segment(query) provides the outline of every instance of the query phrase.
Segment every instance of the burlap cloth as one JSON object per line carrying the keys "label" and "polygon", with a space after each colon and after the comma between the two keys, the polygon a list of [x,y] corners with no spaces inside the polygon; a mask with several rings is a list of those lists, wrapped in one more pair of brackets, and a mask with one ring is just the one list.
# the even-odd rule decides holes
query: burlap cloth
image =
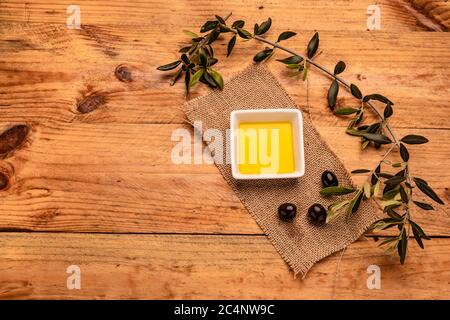
{"label": "burlap cloth", "polygon": [[[329,255],[344,248],[361,236],[376,218],[376,208],[372,201],[364,201],[357,212],[350,219],[340,218],[325,226],[315,226],[308,222],[307,211],[313,203],[321,203],[325,208],[339,198],[325,198],[320,195],[322,172],[331,169],[337,176],[341,185],[351,186],[352,182],[344,166],[319,135],[306,112],[303,112],[303,124],[306,168],[304,176],[298,179],[268,180],[236,180],[232,177],[230,165],[225,162],[216,165],[225,179],[268,237],[282,257],[296,274],[300,273],[304,275],[316,262]],[[230,123],[230,111],[241,109],[298,108],[269,70],[263,65],[251,65],[240,73],[234,76],[225,86],[223,91],[214,90],[206,95],[187,102],[183,107],[189,122],[202,121],[203,130],[214,128],[221,130],[224,138]],[[297,217],[291,222],[284,222],[279,219],[277,211],[279,205],[288,202],[294,203],[297,207]],[[341,131],[335,134],[346,134]]]}

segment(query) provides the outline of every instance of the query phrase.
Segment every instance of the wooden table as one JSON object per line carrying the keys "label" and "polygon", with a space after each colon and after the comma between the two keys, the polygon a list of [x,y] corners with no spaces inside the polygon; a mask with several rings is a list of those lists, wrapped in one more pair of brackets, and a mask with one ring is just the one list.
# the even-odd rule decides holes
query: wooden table
{"label": "wooden table", "polygon": [[[0,298],[75,298],[205,298],[332,299],[351,298],[360,299],[450,298],[450,218],[449,214],[450,148],[450,35],[429,30],[449,27],[449,4],[445,1],[411,1],[375,1],[381,10],[381,30],[367,31],[367,8],[374,0],[302,1],[233,0],[229,1],[171,1],[77,0],[81,10],[81,30],[68,30],[66,7],[75,1],[29,1],[1,0],[0,5],[0,132],[16,124],[26,124],[32,129],[25,144],[0,162],[0,170],[9,176],[9,186],[0,195]],[[429,181],[446,204],[432,213],[413,209],[413,216],[433,239],[426,242],[426,251],[411,243],[406,264],[401,267],[396,256],[387,256],[378,248],[374,234],[368,234],[348,247],[345,252],[332,255],[314,266],[304,279],[296,279],[213,165],[174,165],[170,157],[172,147],[171,134],[176,128],[187,128],[180,107],[185,100],[182,83],[169,87],[168,76],[155,70],[156,66],[176,60],[177,49],[189,41],[181,29],[195,30],[216,13],[223,15],[233,11],[233,19],[245,19],[249,25],[273,17],[272,39],[281,31],[294,30],[299,34],[285,43],[294,50],[303,51],[314,30],[319,30],[321,54],[317,61],[330,69],[340,59],[349,65],[343,77],[369,92],[381,92],[395,101],[395,113],[391,121],[399,135],[415,133],[429,137],[429,144],[410,148],[413,173]],[[310,114],[320,133],[349,169],[373,166],[384,150],[359,151],[358,140],[344,134],[346,121],[331,115],[325,102],[329,80],[317,71],[309,72],[309,87],[300,79],[287,77],[283,67],[271,60],[269,66],[299,106],[305,106],[308,99]],[[218,41],[216,53],[221,59],[217,67],[228,78],[251,62],[251,57],[264,46],[257,43],[239,41],[233,56],[225,59],[226,39]],[[373,264],[381,267],[381,290],[369,290],[366,285],[368,266]],[[66,289],[67,269],[72,264],[81,268],[81,290]],[[356,103],[345,94],[338,103],[349,107]],[[193,97],[206,93],[207,89],[196,88]],[[122,66],[119,77],[114,71]]]}

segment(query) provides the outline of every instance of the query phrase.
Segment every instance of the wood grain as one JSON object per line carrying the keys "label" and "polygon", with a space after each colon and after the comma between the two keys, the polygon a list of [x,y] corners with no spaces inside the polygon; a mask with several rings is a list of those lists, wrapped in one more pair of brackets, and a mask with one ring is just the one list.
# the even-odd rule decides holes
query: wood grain
{"label": "wood grain", "polygon": [[[137,126],[126,124],[112,126],[105,124],[41,124],[34,127],[26,147],[18,151],[1,165],[5,173],[9,174],[11,187],[1,192],[0,229],[15,229],[90,232],[160,232],[215,233],[262,233],[213,165],[196,165],[192,156],[192,164],[173,164],[171,157],[172,148],[179,142],[171,140],[171,134],[177,129],[191,130],[187,125],[143,125]],[[450,173],[442,169],[450,166],[450,149],[438,147],[450,144],[450,131],[418,130],[417,133],[427,136],[431,142],[421,146],[410,146],[412,172],[425,179],[434,187],[447,204],[443,206],[435,205],[437,211],[432,213],[413,209],[414,215],[431,235],[450,235],[448,226],[450,222],[448,184]],[[383,150],[360,151],[358,139],[345,134],[343,128],[318,127],[319,131],[349,171],[362,167],[372,168],[383,154]],[[355,176],[357,183],[363,182],[363,176]],[[418,192],[419,199],[430,203]]]}
{"label": "wood grain", "polygon": [[[247,1],[231,0],[225,1],[161,1],[157,0],[145,1],[105,0],[79,0],[75,3],[80,7],[82,24],[93,24],[97,25],[112,24],[124,26],[143,26],[159,29],[166,33],[173,31],[173,27],[181,26],[196,29],[205,21],[214,17],[214,14],[225,15],[233,11],[233,19],[240,19],[245,18],[254,22],[266,20],[268,16],[272,16],[277,25],[284,29],[291,28],[298,30],[356,30],[365,31],[367,27],[367,8],[374,2],[369,0],[350,1],[346,0],[328,1],[307,0],[297,1]],[[35,0],[31,2],[25,2],[18,0],[3,0],[0,4],[0,20],[11,22],[40,23],[52,23],[65,24],[69,15],[66,11],[67,7],[75,2],[69,0],[50,2],[46,0]],[[382,31],[410,31],[427,30],[416,22],[415,18],[398,4],[388,0],[384,0],[375,2],[380,8],[382,16]]]}
{"label": "wood grain", "polygon": [[434,31],[449,31],[450,27],[450,3],[446,0],[397,0],[397,2],[407,10],[413,16],[418,20],[418,23]]}
{"label": "wood grain", "polygon": [[[0,237],[0,298],[29,299],[55,298],[76,299],[94,298],[101,299],[131,298],[136,299],[420,299],[448,299],[450,295],[449,285],[450,277],[450,239],[435,239],[426,242],[426,250],[422,250],[411,241],[406,264],[401,267],[396,257],[384,255],[373,240],[361,239],[348,247],[340,260],[341,253],[336,253],[314,266],[305,279],[294,279],[293,275],[268,240],[262,236],[193,236],[171,235],[97,235],[2,233]],[[71,265],[78,265],[81,270],[81,290],[70,290],[66,289],[67,269]],[[368,266],[375,264],[381,268],[381,290],[371,290],[367,288]]]}
{"label": "wood grain", "polygon": [[[84,26],[82,30],[69,30],[63,26],[42,24],[3,24],[0,33],[0,50],[9,54],[0,55],[0,118],[4,121],[55,121],[93,123],[183,123],[183,115],[179,108],[185,100],[181,83],[173,87],[168,86],[170,74],[155,70],[157,66],[175,60],[177,48],[186,44],[187,38],[179,31],[168,36],[159,30],[138,26],[130,30],[119,26]],[[339,59],[346,61],[348,66],[344,76],[349,82],[354,82],[367,93],[378,92],[390,97],[395,102],[395,115],[391,120],[394,127],[413,128],[449,128],[447,103],[450,90],[445,81],[450,77],[450,55],[446,49],[450,46],[450,37],[441,33],[371,33],[369,38],[365,32],[320,32],[322,53],[317,60],[331,70]],[[318,72],[311,71],[309,91],[301,79],[288,77],[286,68],[273,60],[269,65],[298,105],[305,106],[308,99],[314,121],[321,125],[335,125],[344,126],[345,122],[330,114],[326,101],[326,93],[331,81]],[[226,79],[251,62],[251,58],[262,46],[256,43],[238,43],[235,53],[229,59],[224,58],[226,39],[222,39],[217,47],[216,54],[224,59],[217,68],[223,71]],[[305,32],[289,40],[286,45],[302,53],[312,33]],[[88,98],[103,101],[87,114],[80,113],[77,106]],[[132,77],[132,82],[119,81],[114,74],[118,65],[126,65]],[[356,103],[347,93],[340,97],[339,106],[352,106]],[[206,93],[207,89],[195,89],[192,97]],[[273,35],[284,30],[274,27]],[[427,112],[410,112],[424,108]],[[284,57],[283,53],[278,53],[278,57]]]}

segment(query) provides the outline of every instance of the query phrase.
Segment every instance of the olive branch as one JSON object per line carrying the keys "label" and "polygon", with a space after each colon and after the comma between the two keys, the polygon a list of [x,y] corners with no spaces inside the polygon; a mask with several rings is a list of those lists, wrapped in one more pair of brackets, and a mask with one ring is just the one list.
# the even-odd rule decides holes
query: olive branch
{"label": "olive branch", "polygon": [[[428,139],[422,136],[411,134],[398,139],[388,120],[393,114],[393,102],[383,95],[376,93],[364,95],[355,84],[347,82],[339,76],[347,66],[342,60],[336,64],[334,70],[330,71],[314,61],[319,45],[319,33],[315,33],[308,43],[305,54],[299,54],[283,46],[279,43],[295,36],[296,32],[288,31],[282,32],[275,42],[264,37],[272,25],[271,18],[259,24],[255,24],[252,33],[245,29],[245,20],[236,20],[229,26],[226,22],[232,13],[225,17],[215,16],[215,20],[210,20],[204,23],[200,30],[201,35],[185,30],[186,34],[191,37],[191,43],[179,50],[180,59],[157,68],[160,72],[178,68],[169,84],[174,85],[183,75],[187,94],[190,88],[200,82],[212,88],[224,89],[224,82],[220,72],[212,68],[217,62],[212,45],[222,33],[233,33],[227,45],[227,57],[231,55],[238,38],[248,41],[253,39],[269,45],[254,56],[253,60],[258,63],[268,59],[274,54],[276,49],[289,53],[288,57],[276,60],[293,71],[295,76],[300,74],[305,81],[310,67],[315,67],[332,79],[327,97],[330,110],[337,116],[351,116],[345,133],[360,138],[362,150],[372,145],[377,149],[384,145],[390,146],[374,169],[359,169],[352,171],[352,174],[367,174],[367,179],[359,188],[340,186],[333,186],[322,189],[320,193],[324,196],[336,196],[352,194],[351,198],[338,201],[329,206],[327,212],[327,224],[342,215],[352,216],[357,211],[361,202],[372,198],[380,205],[387,217],[377,221],[371,226],[374,231],[398,227],[398,235],[386,237],[380,244],[388,252],[397,251],[402,265],[405,261],[409,238],[411,233],[420,247],[424,248],[423,239],[430,240],[421,227],[411,219],[410,209],[413,204],[424,210],[434,210],[432,205],[414,200],[414,190],[418,190],[439,204],[445,204],[424,179],[412,175],[409,166],[410,156],[406,145],[417,145],[427,143]],[[340,87],[350,92],[360,103],[360,108],[343,108],[336,105]],[[377,123],[363,124],[366,110],[373,112],[378,118]],[[402,161],[393,163],[388,159],[395,149],[399,150]],[[381,170],[387,167],[397,168],[398,172],[391,174]],[[383,105],[384,109],[382,114],[374,103]]]}

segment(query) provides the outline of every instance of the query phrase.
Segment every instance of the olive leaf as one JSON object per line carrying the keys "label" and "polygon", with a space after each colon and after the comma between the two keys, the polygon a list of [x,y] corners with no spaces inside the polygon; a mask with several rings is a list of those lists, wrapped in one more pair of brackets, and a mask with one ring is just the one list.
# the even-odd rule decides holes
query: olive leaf
{"label": "olive leaf", "polygon": [[190,55],[197,49],[199,43],[198,42],[194,42],[190,48],[187,53]]}
{"label": "olive leaf", "polygon": [[393,114],[393,109],[391,105],[392,104],[387,104],[384,110],[384,118],[386,119],[392,116]]}
{"label": "olive leaf", "polygon": [[178,60],[171,63],[157,67],[157,70],[162,71],[167,71],[171,70],[175,68],[179,65],[180,65],[181,61],[182,60]]}
{"label": "olive leaf", "polygon": [[327,214],[326,223],[330,223],[331,222],[338,216],[340,211],[343,209],[349,204],[350,200],[345,200],[343,201],[335,202],[328,207]]}
{"label": "olive leaf", "polygon": [[218,61],[218,59],[214,58],[208,58],[207,61],[207,66],[211,66],[217,63]]}
{"label": "olive leaf", "polygon": [[[395,186],[389,186],[389,188],[384,187],[382,199],[384,200],[388,200],[394,198],[398,193],[399,195],[400,189],[398,188],[394,188],[397,186],[393,185]],[[393,188],[395,189],[390,189]]]}
{"label": "olive leaf", "polygon": [[302,58],[298,56],[294,55],[283,59],[279,59],[275,60],[285,64],[289,65],[293,64],[297,64],[304,60]]}
{"label": "olive leaf", "polygon": [[214,56],[214,52],[212,46],[210,45],[206,45],[204,48],[208,56],[212,57]]}
{"label": "olive leaf", "polygon": [[180,68],[175,74],[172,78],[170,82],[171,87],[172,86],[178,81],[182,74],[182,69]]}
{"label": "olive leaf", "polygon": [[396,251],[398,251],[398,248],[399,240],[397,236],[394,241],[389,245],[385,251],[386,254],[392,254]]}
{"label": "olive leaf", "polygon": [[360,90],[356,85],[352,84],[351,83],[350,88],[351,92],[354,97],[360,100],[363,98],[362,94]]}
{"label": "olive leaf", "polygon": [[429,140],[426,138],[420,135],[408,135],[399,140],[407,144],[423,144],[428,142]]}
{"label": "olive leaf", "polygon": [[196,83],[200,81],[201,77],[202,77],[205,70],[202,68],[198,70],[197,70],[191,78],[189,84],[190,87],[194,86]]}
{"label": "olive leaf", "polygon": [[254,28],[254,34],[256,35],[258,31],[259,27],[258,23],[255,23]]}
{"label": "olive leaf", "polygon": [[364,133],[363,136],[364,137],[369,140],[373,141],[380,144],[388,144],[392,143],[391,139],[382,134],[376,133]]}
{"label": "olive leaf", "polygon": [[269,16],[268,20],[262,23],[261,24],[261,25],[257,27],[255,31],[255,35],[261,35],[265,33],[270,29],[272,22],[271,18]]}
{"label": "olive leaf", "polygon": [[[352,126],[357,125],[362,121],[363,117],[364,114],[363,109],[359,109],[359,111],[353,119],[351,120],[349,125]],[[378,143],[375,143],[375,147],[377,144]]]}
{"label": "olive leaf", "polygon": [[414,201],[413,199],[414,204],[415,204],[419,207],[425,210],[434,210],[434,208],[430,205],[429,204],[417,201]]}
{"label": "olive leaf", "polygon": [[328,91],[328,105],[331,110],[332,110],[335,108],[337,97],[339,90],[339,85],[337,81],[338,80],[333,80],[330,87]]}
{"label": "olive leaf", "polygon": [[207,44],[210,44],[214,42],[219,36],[221,32],[220,33],[220,29],[214,29],[209,35],[208,37]]}
{"label": "olive leaf", "polygon": [[363,185],[364,194],[367,199],[369,199],[371,196],[371,186],[369,181],[365,181]]}
{"label": "olive leaf", "polygon": [[378,182],[377,180],[373,188],[373,196],[375,197],[379,197],[379,192],[381,183],[378,179]]}
{"label": "olive leaf", "polygon": [[367,132],[363,130],[359,130],[351,128],[347,128],[346,131],[347,134],[354,136],[361,136],[361,137]]}
{"label": "olive leaf", "polygon": [[[399,193],[399,189],[398,185],[394,184],[384,184],[383,192],[383,197],[386,198],[391,198],[395,196]],[[397,197],[397,201],[398,200],[401,198]]]}
{"label": "olive leaf", "polygon": [[413,221],[411,220],[409,220],[409,222],[412,226],[413,228],[417,229],[417,230],[421,237],[427,240],[431,240],[431,238],[427,236],[420,226]]}
{"label": "olive leaf", "polygon": [[220,33],[227,33],[233,31],[230,28],[222,24],[221,25],[220,23],[219,28]]}
{"label": "olive leaf", "polygon": [[205,49],[201,48],[199,51],[200,64],[204,67],[207,67],[208,63],[208,57]]}
{"label": "olive leaf", "polygon": [[290,38],[296,35],[296,33],[291,31],[284,31],[286,32],[282,32],[279,36],[277,42],[278,42],[289,39]]}
{"label": "olive leaf", "polygon": [[378,179],[377,175],[381,172],[381,165],[379,164],[374,171],[374,172],[371,177],[371,184],[374,185],[377,183]]}
{"label": "olive leaf", "polygon": [[213,69],[210,69],[210,74],[212,78],[213,78],[215,83],[216,83],[220,90],[223,90],[224,86],[224,82],[221,74],[217,71]]}
{"label": "olive leaf", "polygon": [[199,36],[201,37],[193,38],[190,40],[194,43],[197,43],[203,40],[205,38],[203,36]]}
{"label": "olive leaf", "polygon": [[307,50],[307,54],[308,58],[312,58],[316,52],[318,48],[319,44],[319,36],[318,32],[315,32],[314,36],[311,39],[308,44]]}
{"label": "olive leaf", "polygon": [[371,95],[366,95],[363,100],[363,102],[367,102],[371,100],[376,100],[382,102],[386,104],[394,105],[394,103],[384,96],[380,94],[369,94]]}
{"label": "olive leaf", "polygon": [[412,183],[411,185],[407,180],[405,183],[405,186],[409,188],[409,189],[413,189]]}
{"label": "olive leaf", "polygon": [[213,29],[219,24],[219,21],[215,20],[213,21],[209,21],[205,22],[205,24],[201,27],[200,32],[203,33],[204,33]]}
{"label": "olive leaf", "polygon": [[397,176],[401,176],[401,177],[405,176],[406,171],[407,170],[403,169],[401,170],[394,175]]}
{"label": "olive leaf", "polygon": [[407,149],[404,145],[405,144],[400,143],[400,154],[403,161],[408,162],[409,158],[409,153]]}
{"label": "olive leaf", "polygon": [[198,38],[199,36],[195,33],[191,31],[187,30],[182,30],[183,32],[184,33],[188,36],[192,38]]}
{"label": "olive leaf", "polygon": [[237,37],[235,34],[230,40],[228,43],[227,48],[227,58],[231,54],[236,42]]}
{"label": "olive leaf", "polygon": [[238,28],[243,28],[245,24],[245,21],[241,20],[237,20],[233,22],[232,27],[233,28],[237,29]]}
{"label": "olive leaf", "polygon": [[383,197],[383,200],[381,202],[381,208],[382,206],[383,210],[388,210],[386,209],[397,207],[401,205],[401,202],[395,199],[385,200]]}
{"label": "olive leaf", "polygon": [[421,191],[426,195],[436,202],[443,205],[444,203],[429,185],[421,179],[414,177],[413,179],[416,185],[419,189]]}
{"label": "olive leaf", "polygon": [[349,108],[341,108],[334,111],[334,114],[339,115],[348,115],[356,113],[360,110],[359,109]]}
{"label": "olive leaf", "polygon": [[185,72],[185,80],[186,94],[189,94],[191,73],[189,69]]}
{"label": "olive leaf", "polygon": [[341,73],[345,70],[346,66],[346,65],[343,61],[339,61],[336,65],[334,69],[334,75],[337,75]]}
{"label": "olive leaf", "polygon": [[390,208],[389,207],[386,211],[389,217],[393,218],[396,221],[401,221],[403,220],[402,216],[399,215],[394,209]]}
{"label": "olive leaf", "polygon": [[425,248],[421,239],[423,239],[430,240],[430,239],[424,232],[421,227],[411,220],[409,220],[410,225],[411,225],[414,237],[416,241],[423,250]]}
{"label": "olive leaf", "polygon": [[216,19],[222,24],[225,25],[226,23],[224,19],[220,16],[219,15],[215,15]]}
{"label": "olive leaf", "polygon": [[367,127],[366,132],[369,133],[374,133],[378,132],[379,128],[381,127],[381,123],[377,122],[378,123],[371,124],[371,125]]}
{"label": "olive leaf", "polygon": [[273,49],[267,49],[267,48],[259,52],[254,56],[253,60],[256,62],[260,62],[266,59],[272,55],[273,53]]}
{"label": "olive leaf", "polygon": [[187,56],[186,54],[182,54],[181,56],[181,60],[182,60],[184,64],[188,65],[190,64],[190,60]]}
{"label": "olive leaf", "polygon": [[393,242],[397,242],[398,240],[398,238],[396,237],[388,237],[380,243],[379,246],[381,246],[392,243]]}
{"label": "olive leaf", "polygon": [[200,81],[204,82],[210,86],[212,88],[216,88],[217,86],[216,82],[214,80],[210,75],[208,72],[205,72],[202,77]]}
{"label": "olive leaf", "polygon": [[395,176],[393,175],[388,173],[382,172],[377,173],[378,176],[384,178],[389,179]]}
{"label": "olive leaf", "polygon": [[363,194],[362,190],[358,190],[355,195],[353,199],[350,202],[347,209],[347,213],[350,214],[354,213],[357,211],[362,200]]}
{"label": "olive leaf", "polygon": [[338,195],[342,195],[355,192],[356,190],[352,188],[350,188],[339,186],[330,186],[332,187],[327,187],[322,189],[320,192],[321,195],[325,196]]}
{"label": "olive leaf", "polygon": [[296,69],[300,71],[304,70],[303,69],[303,65],[297,64],[288,64],[285,66],[289,69]]}
{"label": "olive leaf", "polygon": [[186,46],[181,48],[180,48],[178,52],[181,53],[186,53],[190,51],[188,50],[190,50],[192,46]]}
{"label": "olive leaf", "polygon": [[423,179],[422,179],[418,177],[413,177],[413,179],[419,181],[421,183],[428,185],[428,182]]}
{"label": "olive leaf", "polygon": [[369,140],[364,140],[366,141],[362,141],[361,144],[361,149],[363,150],[367,148],[369,146],[370,142]]}
{"label": "olive leaf", "polygon": [[356,174],[367,173],[371,172],[371,170],[365,169],[358,169],[351,171],[352,174]]}
{"label": "olive leaf", "polygon": [[411,224],[414,237],[418,245],[423,249],[424,249],[424,246],[420,235],[415,227],[410,223]]}
{"label": "olive leaf", "polygon": [[[396,219],[390,218],[386,218],[384,219],[380,219],[373,223],[371,227],[371,230],[376,231],[385,230],[395,226],[399,224],[399,223]],[[384,241],[378,246],[381,246],[387,243],[393,241],[392,240],[385,242]],[[394,239],[397,240],[397,238]]]}
{"label": "olive leaf", "polygon": [[[350,122],[352,126],[355,125],[357,125],[362,121],[364,113],[362,108],[360,108],[356,114],[356,115],[352,120],[351,122]],[[374,133],[376,130],[374,132],[370,131],[369,131],[371,127],[370,125],[366,130],[367,133]]]}
{"label": "olive leaf", "polygon": [[400,238],[398,245],[398,253],[400,257],[400,260],[401,264],[404,264],[406,257],[407,249],[408,239],[405,228],[403,228],[401,233]]}
{"label": "olive leaf", "polygon": [[242,38],[245,39],[252,39],[253,37],[250,32],[249,32],[246,30],[241,28],[237,28],[238,35]]}
{"label": "olive leaf", "polygon": [[390,178],[384,182],[387,185],[396,186],[406,180],[406,178],[404,177],[399,176],[395,176],[391,178]]}
{"label": "olive leaf", "polygon": [[305,66],[304,66],[303,70],[303,74],[302,78],[304,82],[305,81],[307,77],[308,72],[308,68]]}
{"label": "olive leaf", "polygon": [[379,123],[374,123],[368,126],[363,130],[367,133],[378,133],[381,126],[381,123],[377,122]]}
{"label": "olive leaf", "polygon": [[403,186],[400,186],[400,194],[402,202],[406,204],[408,203],[408,196]]}

